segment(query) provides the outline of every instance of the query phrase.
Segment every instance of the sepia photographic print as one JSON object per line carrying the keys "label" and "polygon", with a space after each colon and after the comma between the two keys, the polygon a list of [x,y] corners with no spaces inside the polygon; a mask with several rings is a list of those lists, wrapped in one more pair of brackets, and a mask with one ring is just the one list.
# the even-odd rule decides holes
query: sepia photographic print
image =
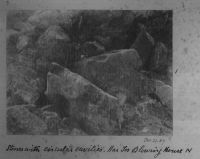
{"label": "sepia photographic print", "polygon": [[7,47],[6,59],[7,65],[7,134],[12,135],[56,135],[83,136],[87,135],[116,136],[171,136],[173,133],[173,104],[172,49],[172,20],[173,14],[172,10],[61,10],[8,10],[7,15],[6,37]]}

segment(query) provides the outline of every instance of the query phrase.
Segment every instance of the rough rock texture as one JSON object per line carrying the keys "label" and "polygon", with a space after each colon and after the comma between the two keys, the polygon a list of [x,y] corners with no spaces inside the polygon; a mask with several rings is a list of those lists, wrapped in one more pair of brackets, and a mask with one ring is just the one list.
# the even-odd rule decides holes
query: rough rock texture
{"label": "rough rock texture", "polygon": [[81,48],[82,52],[83,50],[82,54],[86,57],[89,57],[99,55],[103,53],[104,51],[105,53],[105,48],[101,45],[95,41],[93,42],[85,42]]}
{"label": "rough rock texture", "polygon": [[20,64],[22,66],[30,68],[35,69],[36,65],[36,61],[35,60],[37,56],[37,51],[36,49],[26,48],[28,49],[24,49],[17,55],[17,59],[16,59]]}
{"label": "rough rock texture", "polygon": [[137,37],[135,41],[132,45],[131,48],[133,48],[137,50],[143,62],[144,67],[148,67],[149,62],[151,55],[152,57],[152,52],[154,48],[154,43],[155,43],[153,38],[149,33],[148,34],[144,28],[141,28],[141,30]]}
{"label": "rough rock texture", "polygon": [[155,47],[155,49],[152,57],[151,58],[150,69],[157,72],[160,72],[164,71],[164,73],[166,69],[168,64],[167,62],[168,60],[167,61],[168,55],[168,50],[165,45],[162,42],[158,42]]}
{"label": "rough rock texture", "polygon": [[26,47],[27,47],[30,42],[30,38],[28,36],[24,35],[20,36],[19,35],[18,40],[16,46],[18,52],[25,48]]}
{"label": "rough rock texture", "polygon": [[9,107],[7,111],[7,123],[8,133],[11,134],[26,134],[33,135],[44,134],[47,129],[47,126],[44,121],[43,121],[37,116],[29,111],[25,106],[21,105],[22,106],[17,105],[15,106]]}
{"label": "rough rock texture", "polygon": [[93,38],[99,43],[104,46],[105,50],[108,50],[110,48],[111,44],[111,38],[109,36],[105,37],[107,36],[102,36],[98,35]]}
{"label": "rough rock texture", "polygon": [[38,70],[46,70],[49,66],[51,62],[56,62],[65,66],[70,64],[70,62],[72,62],[80,58],[80,56],[77,51],[78,49],[74,43],[69,43],[70,41],[70,39],[68,35],[64,33],[64,31],[58,26],[50,26],[39,38],[37,42],[38,57],[40,57],[36,60],[36,64],[38,68]]}
{"label": "rough rock texture", "polygon": [[29,23],[20,21],[16,23],[13,27],[13,29],[14,29],[20,32],[26,33],[34,30],[36,28],[34,26]]}
{"label": "rough rock texture", "polygon": [[161,100],[163,104],[167,106],[170,110],[172,110],[173,100],[173,91],[172,87],[168,85],[163,83],[161,86],[161,84],[156,86],[156,93]]}
{"label": "rough rock texture", "polygon": [[14,30],[11,29],[6,32],[7,40],[7,46],[6,47],[8,55],[9,54],[16,54],[17,52],[17,50],[16,45],[18,40],[19,32],[18,32]]}
{"label": "rough rock texture", "polygon": [[33,15],[28,18],[28,22],[35,26],[42,28],[47,28],[52,25],[57,25],[62,22],[64,22],[68,25],[72,25],[71,24],[72,17],[79,13],[79,11],[71,10],[66,11],[54,10],[37,10],[39,11],[35,11]]}
{"label": "rough rock texture", "polygon": [[[6,31],[6,40],[9,42],[10,39],[11,41],[13,40],[9,38],[12,38],[13,35],[18,35],[19,33],[19,32],[13,29],[10,29]],[[16,39],[15,38],[15,40],[16,40]],[[15,45],[15,44],[14,43],[14,45]]]}
{"label": "rough rock texture", "polygon": [[40,78],[38,77],[36,72],[31,68],[22,65],[17,62],[10,64],[7,69],[8,71],[7,80],[8,78],[7,85],[7,94],[9,98],[8,103],[8,105],[15,105],[31,103],[31,104],[35,102],[39,97],[40,91],[41,93],[44,89],[44,81]]}
{"label": "rough rock texture", "polygon": [[135,103],[138,99],[142,95],[149,93],[154,86],[152,81],[137,71],[142,67],[142,63],[138,54],[136,50],[132,49],[128,49],[126,50],[117,50],[107,54],[104,54],[86,59],[79,62],[76,66],[75,71],[96,85],[112,95],[117,96],[120,94],[124,94],[126,97],[128,102]]}
{"label": "rough rock texture", "polygon": [[[60,27],[56,25],[51,25],[53,26],[47,27],[49,28],[45,31],[38,43],[41,45],[45,44],[46,42],[46,41],[57,40],[65,40],[66,42],[70,42],[70,39],[68,35],[64,33],[63,29]],[[45,41],[43,41],[44,39]]]}
{"label": "rough rock texture", "polygon": [[[15,11],[13,10],[8,12],[7,18],[7,97],[9,128],[9,134],[37,134],[60,135],[167,135],[172,133],[172,38],[172,11],[135,11],[121,10],[117,11],[113,10],[102,11],[98,10],[66,10]],[[38,126],[34,122],[39,122]],[[132,45],[133,48],[127,49]]]}
{"label": "rough rock texture", "polygon": [[21,29],[21,27],[19,28],[18,25],[20,23],[27,23],[27,19],[33,14],[33,11],[31,10],[10,10],[7,14],[7,28],[10,28],[8,29],[12,28],[17,30],[18,29]]}
{"label": "rough rock texture", "polygon": [[73,73],[67,69],[60,66],[54,63],[52,67],[52,73],[48,73],[47,82],[47,89],[46,93],[50,100],[54,100],[55,95],[59,94],[64,97],[69,101],[70,105],[70,116],[74,118],[75,120],[79,122],[80,126],[86,133],[96,135],[104,134],[110,135],[114,129],[119,129],[118,126],[117,119],[118,115],[118,111],[120,111],[120,107],[117,98],[112,96],[100,89],[90,82],[79,75],[75,73]]}
{"label": "rough rock texture", "polygon": [[127,135],[133,135],[131,134],[140,135],[168,135],[172,133],[173,122],[172,121],[172,114],[171,110],[166,107],[162,105],[157,101],[147,96],[143,96],[142,99],[137,102],[135,106],[130,105],[126,103],[124,110],[124,127],[122,134]]}
{"label": "rough rock texture", "polygon": [[58,134],[58,130],[61,124],[61,120],[56,112],[43,111],[42,114],[42,118],[45,122],[47,126],[48,132],[49,132],[53,133]]}

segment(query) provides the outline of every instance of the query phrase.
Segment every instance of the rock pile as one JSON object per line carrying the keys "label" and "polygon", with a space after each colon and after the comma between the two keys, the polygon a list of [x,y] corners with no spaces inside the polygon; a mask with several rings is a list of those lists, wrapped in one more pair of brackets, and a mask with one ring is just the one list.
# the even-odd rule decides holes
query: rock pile
{"label": "rock pile", "polygon": [[[131,28],[145,20],[159,13],[124,11],[72,11],[42,10],[44,11],[26,12],[19,13],[15,12],[8,14],[7,39],[7,129],[9,134],[43,134],[86,135],[170,135],[172,132],[172,88],[170,68],[171,62],[170,46],[161,41],[154,38],[151,26],[147,28],[140,24],[138,28]],[[125,43],[130,39],[134,39],[134,41],[129,41],[132,45]],[[169,14],[166,10],[165,14]],[[163,28],[158,28],[162,31]],[[130,32],[134,34],[129,35]]]}

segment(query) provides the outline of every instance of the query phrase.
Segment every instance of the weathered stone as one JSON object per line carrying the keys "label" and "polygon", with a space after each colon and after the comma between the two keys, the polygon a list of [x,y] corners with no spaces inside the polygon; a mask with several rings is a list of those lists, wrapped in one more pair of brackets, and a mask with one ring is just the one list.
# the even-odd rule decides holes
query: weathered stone
{"label": "weathered stone", "polygon": [[21,22],[14,23],[16,24],[13,26],[13,30],[14,29],[22,33],[24,33],[32,31],[36,28],[35,27],[29,23],[23,22],[19,21]]}
{"label": "weathered stone", "polygon": [[39,74],[46,77],[47,71],[48,73],[48,69],[50,66],[51,62],[45,57],[41,57],[43,56],[36,58],[35,61],[35,68],[38,73]]}
{"label": "weathered stone", "polygon": [[173,86],[172,85],[173,81],[173,72],[172,63],[170,67],[169,65],[167,68],[167,79],[169,79],[169,85]]}
{"label": "weathered stone", "polygon": [[68,35],[64,33],[63,29],[61,27],[57,26],[50,26],[39,38],[37,44],[38,42],[39,47],[43,47],[45,45],[53,43],[55,41],[63,41],[67,43],[70,42],[70,39]]}
{"label": "weathered stone", "polygon": [[137,71],[142,67],[142,63],[138,54],[134,49],[129,49],[125,50],[117,50],[107,54],[104,54],[86,59],[84,59],[76,65],[75,71],[105,91],[114,96],[118,96],[120,94],[124,94],[129,102],[134,103],[143,95],[147,94],[152,91],[152,89],[154,86],[152,81]]}
{"label": "weathered stone", "polygon": [[158,88],[166,84],[162,81],[158,80],[154,80],[155,82],[156,88]]}
{"label": "weathered stone", "polygon": [[171,111],[173,108],[173,90],[171,86],[165,84],[158,86],[157,84],[156,93],[161,100],[164,105],[166,105]]}
{"label": "weathered stone", "polygon": [[[170,89],[166,83],[171,85],[168,81],[172,76],[170,65],[171,54],[169,52],[168,62],[167,64],[169,71],[161,75],[158,71],[162,73],[161,68],[165,67],[166,51],[164,44],[158,43],[155,47],[153,38],[143,29],[136,38],[138,31],[137,28],[138,23],[147,20],[148,29],[156,39],[161,37],[155,36],[155,30],[148,21],[149,17],[154,21],[154,17],[151,17],[152,12],[112,11],[71,11],[43,10],[22,14],[23,12],[17,10],[15,16],[8,16],[7,35],[7,63],[8,67],[7,96],[7,101],[9,106],[18,104],[33,103],[35,104],[22,107],[35,116],[44,120],[48,134],[83,135],[117,135],[123,134],[138,135],[164,135],[172,130],[172,86]],[[72,69],[73,73],[55,64],[51,67],[51,62],[55,62],[66,67]],[[161,102],[151,99],[149,95],[154,93]],[[120,49],[129,48],[135,39],[134,49],[120,50],[115,49]],[[47,78],[47,97],[44,93],[44,89],[46,89],[45,79]],[[150,71],[145,68],[146,74],[141,71],[142,66],[150,69]],[[89,59],[84,58],[79,62],[83,53]],[[102,54],[105,50],[111,51],[104,54]],[[50,69],[50,72],[47,77],[47,73]],[[33,133],[41,134],[35,131]],[[162,81],[154,81],[158,79]],[[89,56],[99,55],[94,57]]]}
{"label": "weathered stone", "polygon": [[142,135],[168,135],[172,132],[172,128],[173,126],[171,113],[169,109],[165,107],[163,107],[160,103],[155,100],[154,100],[147,96],[143,96],[141,100],[137,102],[136,106],[126,104],[124,113],[125,119],[124,123],[126,128],[123,133],[123,134],[127,134]]}
{"label": "weathered stone", "polygon": [[144,28],[142,28],[135,41],[132,45],[131,48],[133,48],[137,50],[143,62],[144,67],[149,67],[150,57],[152,56],[152,52],[154,48],[154,40],[152,36],[148,33],[146,31]]}
{"label": "weathered stone", "polygon": [[167,64],[168,60],[168,50],[165,45],[161,42],[158,42],[155,47],[155,49],[152,57],[151,58],[151,62],[150,67],[151,67],[150,69],[157,72],[165,72],[165,71],[167,68],[168,62]]}
{"label": "weathered stone", "polygon": [[138,134],[146,136],[144,135],[166,135],[164,131],[163,130],[163,126],[160,120],[160,119],[157,118],[153,116],[149,116],[146,120],[144,120],[143,128],[140,130]]}
{"label": "weathered stone", "polygon": [[106,50],[110,47],[111,43],[111,38],[109,36],[105,37],[101,36],[95,36],[95,40],[105,47],[105,51]]}
{"label": "weathered stone", "polygon": [[16,106],[9,107],[7,111],[7,129],[9,134],[23,134],[36,135],[43,134],[46,132],[47,128],[47,126],[44,121],[29,111],[28,110],[25,106],[16,105]]}
{"label": "weathered stone", "polygon": [[87,57],[95,56],[98,55],[102,54],[105,50],[105,48],[101,45],[95,41],[93,42],[85,42],[81,48],[82,52],[83,55]]}
{"label": "weathered stone", "polygon": [[110,95],[94,85],[79,75],[75,73],[73,73],[67,69],[60,66],[54,63],[52,67],[52,73],[48,73],[47,82],[47,89],[46,93],[49,99],[53,99],[57,95],[61,95],[69,101],[70,105],[70,116],[74,118],[80,125],[81,129],[85,131],[86,133],[95,135],[100,134],[112,134],[112,130],[115,128],[118,128],[118,122],[117,124],[118,116],[117,110],[118,112],[121,109],[119,105],[118,100],[116,97]]}
{"label": "weathered stone", "polygon": [[38,10],[37,12],[36,10],[34,14],[28,18],[28,22],[35,26],[42,28],[47,28],[52,25],[57,25],[63,22],[67,24],[65,25],[71,25],[72,17],[79,13],[79,11],[71,10],[66,11],[54,10]]}
{"label": "weathered stone", "polygon": [[[9,39],[13,37],[11,36],[19,35],[19,32],[15,30],[11,29],[7,29],[6,32],[6,39],[9,40],[11,40]],[[15,38],[15,40],[16,40],[16,39]]]}
{"label": "weathered stone", "polygon": [[[51,26],[40,36],[37,42],[38,57],[40,57],[37,59],[37,63],[43,67],[40,69],[45,69],[46,65],[49,66],[49,63],[54,62],[56,62],[63,65],[68,65],[74,61],[78,60],[80,57],[80,56],[75,43],[69,43],[70,41],[70,39],[67,34],[65,34],[63,30],[58,26]],[[43,65],[44,62],[45,65]]]}
{"label": "weathered stone", "polygon": [[18,25],[17,27],[16,24],[21,23],[26,23],[26,22],[28,18],[29,17],[33,14],[33,10],[16,10],[12,9],[14,10],[9,10],[7,13],[7,24],[6,26],[8,29],[13,28],[17,30],[19,29]]}
{"label": "weathered stone", "polygon": [[35,69],[36,65],[36,60],[35,62],[37,55],[37,51],[35,49],[27,48],[23,50],[17,55],[17,60],[21,65],[22,66],[28,67],[34,69]]}
{"label": "weathered stone", "polygon": [[61,120],[56,112],[54,112],[44,111],[42,114],[43,119],[45,122],[47,126],[47,128],[49,132],[53,132],[57,134],[58,132],[58,130],[61,125],[60,122],[61,124]]}
{"label": "weathered stone", "polygon": [[26,47],[26,45],[27,47],[30,42],[30,38],[28,36],[24,35],[20,36],[19,35],[18,41],[16,45],[17,50],[20,51]]}
{"label": "weathered stone", "polygon": [[[66,42],[70,42],[70,40],[69,36],[65,33],[64,32],[62,28],[58,26],[54,25],[53,25],[49,27],[48,28],[44,33],[41,38],[41,40],[40,38],[38,42],[40,45],[44,45],[42,44],[46,43],[46,41],[57,40],[65,40]],[[43,41],[44,39],[45,41]]]}
{"label": "weathered stone", "polygon": [[12,105],[27,104],[27,103],[32,104],[36,102],[41,92],[44,91],[44,82],[41,78],[37,77],[37,73],[31,68],[20,64],[21,63],[16,62],[11,64],[10,64],[7,69],[8,73],[7,78],[8,79],[7,86],[7,97],[9,98],[8,105]]}
{"label": "weathered stone", "polygon": [[48,99],[52,105],[51,107],[53,111],[57,113],[59,116],[59,117],[63,119],[65,117],[69,117],[70,113],[70,108],[69,110],[70,105],[69,101],[61,95],[57,94],[55,94],[53,98],[50,98]]}
{"label": "weathered stone", "polygon": [[41,109],[41,111],[44,111],[42,112],[46,111],[51,112],[55,111],[55,110],[52,105],[45,105],[47,106],[43,106]]}
{"label": "weathered stone", "polygon": [[19,34],[20,33],[14,30],[10,29],[6,31],[6,37],[7,35],[6,42],[6,47],[7,51],[6,49],[8,55],[12,54],[16,54],[17,52],[17,50],[16,45],[18,40]]}

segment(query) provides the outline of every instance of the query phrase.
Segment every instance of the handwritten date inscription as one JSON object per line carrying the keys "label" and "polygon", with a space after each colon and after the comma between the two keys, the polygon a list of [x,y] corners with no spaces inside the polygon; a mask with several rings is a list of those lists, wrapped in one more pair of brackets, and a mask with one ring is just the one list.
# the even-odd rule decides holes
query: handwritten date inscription
{"label": "handwritten date inscription", "polygon": [[148,137],[144,138],[144,142],[147,143],[165,143],[165,139],[163,138],[146,138]]}

